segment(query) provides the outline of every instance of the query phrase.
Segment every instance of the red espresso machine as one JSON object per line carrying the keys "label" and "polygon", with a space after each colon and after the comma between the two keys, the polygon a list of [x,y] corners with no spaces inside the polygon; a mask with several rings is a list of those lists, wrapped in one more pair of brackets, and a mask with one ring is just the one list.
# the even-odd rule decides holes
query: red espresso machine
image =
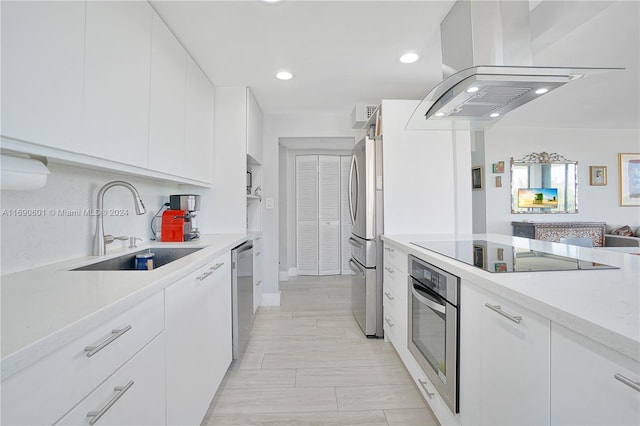
{"label": "red espresso machine", "polygon": [[196,215],[200,208],[200,196],[192,194],[183,194],[179,195],[170,195],[169,209],[164,211],[162,215],[161,234],[161,242],[180,242],[193,240],[199,237],[199,233],[196,223]]}

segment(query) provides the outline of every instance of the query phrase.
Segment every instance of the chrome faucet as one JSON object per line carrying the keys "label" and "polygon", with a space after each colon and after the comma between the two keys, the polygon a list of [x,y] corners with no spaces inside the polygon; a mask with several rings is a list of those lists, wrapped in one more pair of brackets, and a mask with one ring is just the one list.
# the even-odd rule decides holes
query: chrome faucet
{"label": "chrome faucet", "polygon": [[[127,188],[133,195],[136,214],[139,215],[146,213],[146,210],[137,190],[134,186],[124,181],[113,181],[104,185],[99,191],[97,197],[97,210],[96,231],[94,239],[94,245],[93,254],[96,256],[104,256],[106,253],[106,244],[113,242],[114,238],[113,236],[104,234],[104,230],[103,221],[104,221],[103,210],[104,195],[111,187],[120,186]],[[116,238],[121,239],[122,237]]]}

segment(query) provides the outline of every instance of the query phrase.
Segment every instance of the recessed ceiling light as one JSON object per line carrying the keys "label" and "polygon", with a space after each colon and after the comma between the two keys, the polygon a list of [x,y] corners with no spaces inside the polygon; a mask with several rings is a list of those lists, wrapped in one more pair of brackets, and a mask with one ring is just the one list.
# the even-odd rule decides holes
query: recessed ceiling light
{"label": "recessed ceiling light", "polygon": [[276,78],[280,80],[289,80],[293,78],[293,76],[290,72],[286,71],[281,71],[276,74]]}
{"label": "recessed ceiling light", "polygon": [[500,114],[498,113],[491,113],[490,116],[491,118],[495,118],[500,116]]}
{"label": "recessed ceiling light", "polygon": [[417,61],[419,59],[419,55],[415,53],[411,52],[403,54],[400,58],[400,62],[407,64],[413,63]]}
{"label": "recessed ceiling light", "polygon": [[474,86],[470,87],[465,91],[469,93],[474,93],[478,91],[479,89],[478,87]]}
{"label": "recessed ceiling light", "polygon": [[443,112],[439,112],[434,115],[437,117],[441,117],[445,115],[445,113]]}
{"label": "recessed ceiling light", "polygon": [[280,1],[281,0],[263,0],[264,2],[271,3],[276,3]]}
{"label": "recessed ceiling light", "polygon": [[541,94],[547,93],[548,91],[548,89],[544,88],[543,88],[536,90],[535,93],[536,94],[540,95]]}

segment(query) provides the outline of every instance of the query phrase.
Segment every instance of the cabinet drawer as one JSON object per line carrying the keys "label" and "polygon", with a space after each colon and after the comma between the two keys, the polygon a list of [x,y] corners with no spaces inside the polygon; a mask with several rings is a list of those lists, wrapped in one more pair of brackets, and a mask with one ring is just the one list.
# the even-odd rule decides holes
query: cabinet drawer
{"label": "cabinet drawer", "polygon": [[396,248],[391,246],[385,245],[384,248],[384,261],[389,263],[394,266],[400,271],[406,274],[407,270],[407,255],[403,252]]}
{"label": "cabinet drawer", "polygon": [[397,322],[395,316],[395,311],[391,308],[389,306],[388,300],[385,298],[383,302],[383,329],[385,338],[395,345],[397,340],[398,327]]}
{"label": "cabinet drawer", "polygon": [[[34,364],[8,378],[2,382],[2,424],[39,424],[52,423],[58,419],[107,377],[134,355],[146,344],[161,332],[164,327],[163,315],[164,309],[163,293],[160,292],[153,296],[68,344]],[[96,347],[90,357],[87,347]]]}
{"label": "cabinet drawer", "polygon": [[166,424],[165,413],[165,382],[164,334],[161,334],[101,385],[91,393],[56,424],[63,425],[84,425],[88,424],[105,425],[159,425]]}
{"label": "cabinet drawer", "polygon": [[388,310],[392,312],[393,315],[396,315],[397,311],[396,306],[398,302],[396,293],[388,289],[383,289],[383,305],[385,312]]}
{"label": "cabinet drawer", "polygon": [[393,293],[402,300],[406,300],[407,284],[406,272],[401,271],[393,265],[385,261],[383,275],[383,287],[385,291],[389,291]]}

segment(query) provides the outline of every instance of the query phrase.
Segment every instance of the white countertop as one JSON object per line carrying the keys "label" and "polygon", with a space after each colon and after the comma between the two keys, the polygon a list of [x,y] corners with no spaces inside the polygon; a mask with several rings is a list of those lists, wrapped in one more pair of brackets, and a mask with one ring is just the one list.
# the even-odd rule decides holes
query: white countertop
{"label": "white countertop", "polygon": [[[248,239],[247,235],[239,234],[202,235],[198,240],[181,243],[160,243],[140,244],[137,248],[118,251],[104,257],[88,256],[2,276],[0,285],[1,303],[1,377],[4,379],[89,331],[106,320],[121,313],[217,257]],[[150,247],[204,247],[203,249],[151,271],[69,271],[71,269],[144,249]]]}
{"label": "white countertop", "polygon": [[[454,274],[466,281],[521,305],[555,322],[571,329],[640,362],[640,256],[601,249],[594,249],[495,234],[454,235],[434,234],[430,235],[385,235],[381,238],[387,244],[397,245],[407,252]],[[492,273],[414,245],[410,242],[465,240],[483,240],[541,251],[616,266],[621,269],[567,271]]]}

